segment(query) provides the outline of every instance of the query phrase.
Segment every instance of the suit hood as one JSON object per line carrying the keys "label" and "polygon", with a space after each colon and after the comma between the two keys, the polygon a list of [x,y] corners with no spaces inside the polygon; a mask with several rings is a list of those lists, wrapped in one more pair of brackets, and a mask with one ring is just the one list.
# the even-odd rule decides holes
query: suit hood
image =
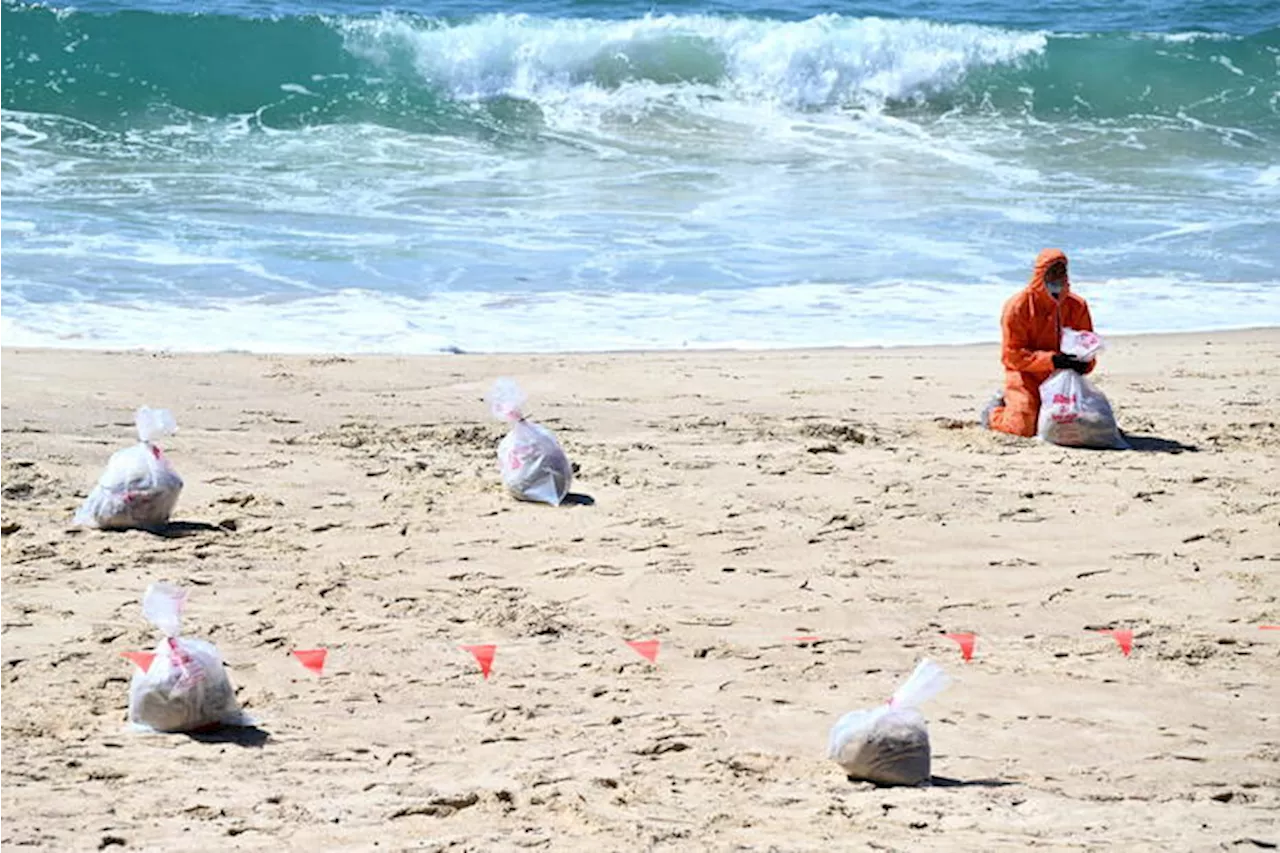
{"label": "suit hood", "polygon": [[1046,298],[1053,299],[1045,284],[1045,276],[1049,268],[1056,263],[1060,263],[1067,267],[1068,273],[1066,283],[1062,293],[1064,297],[1070,293],[1070,287],[1069,266],[1067,257],[1062,250],[1054,248],[1046,248],[1039,253],[1036,259],[1032,275],[1028,284],[1028,289],[1034,293],[1041,294]]}

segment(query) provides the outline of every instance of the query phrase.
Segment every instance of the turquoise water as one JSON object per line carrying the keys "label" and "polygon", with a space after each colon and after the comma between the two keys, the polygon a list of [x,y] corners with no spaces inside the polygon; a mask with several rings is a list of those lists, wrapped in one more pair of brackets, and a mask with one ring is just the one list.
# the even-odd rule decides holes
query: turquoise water
{"label": "turquoise water", "polygon": [[1203,329],[1280,323],[1280,6],[1273,2],[1082,4],[919,2],[903,4],[633,4],[452,2],[420,8],[359,3],[227,3],[200,12],[188,3],[90,3],[72,7],[3,3],[2,215],[4,344],[331,351],[530,350],[927,343],[994,339],[998,308],[1043,245],[1061,245],[1104,333]]}

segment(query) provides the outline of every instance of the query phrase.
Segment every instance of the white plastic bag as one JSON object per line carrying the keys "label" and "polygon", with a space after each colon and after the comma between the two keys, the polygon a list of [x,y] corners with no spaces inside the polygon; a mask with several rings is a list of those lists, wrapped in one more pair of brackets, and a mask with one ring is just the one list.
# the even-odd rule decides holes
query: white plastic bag
{"label": "white plastic bag", "polygon": [[[1060,369],[1052,374],[1040,387],[1041,403],[1036,434],[1041,440],[1062,446],[1125,449],[1128,445],[1120,434],[1113,411],[1105,395],[1085,377],[1069,369]],[[1103,347],[1101,339],[1095,333],[1064,329],[1061,344],[1063,353],[1084,361],[1092,361]]]}
{"label": "white plastic bag", "polygon": [[136,421],[140,442],[113,454],[97,484],[75,515],[74,523],[103,529],[158,528],[167,524],[183,486],[183,481],[174,470],[155,441],[160,435],[173,435],[177,429],[173,416],[168,410],[156,410],[143,406],[136,411]]}
{"label": "white plastic bag", "polygon": [[911,675],[898,689],[886,705],[871,709],[848,712],[839,719],[830,732],[828,757],[838,763],[849,777],[885,785],[918,785],[931,779],[931,751],[926,723],[917,708],[947,687],[951,681],[938,664],[927,659],[921,660]]}
{"label": "white plastic bag", "polygon": [[1102,340],[1095,332],[1063,328],[1060,349],[1063,353],[1083,361],[1093,361],[1098,353],[1104,349]]}
{"label": "white plastic bag", "polygon": [[496,418],[513,423],[511,431],[498,445],[498,460],[503,482],[513,495],[523,500],[538,501],[558,506],[569,492],[573,474],[571,464],[552,432],[524,417],[523,411],[527,398],[512,379],[498,379],[489,396],[490,409]]}
{"label": "white plastic bag", "polygon": [[162,732],[187,732],[227,725],[253,725],[240,709],[222,659],[215,646],[203,640],[180,637],[181,612],[186,602],[186,592],[167,584],[151,584],[143,597],[143,613],[164,635],[155,648],[154,657],[146,671],[135,671],[130,687],[129,720],[138,728]]}

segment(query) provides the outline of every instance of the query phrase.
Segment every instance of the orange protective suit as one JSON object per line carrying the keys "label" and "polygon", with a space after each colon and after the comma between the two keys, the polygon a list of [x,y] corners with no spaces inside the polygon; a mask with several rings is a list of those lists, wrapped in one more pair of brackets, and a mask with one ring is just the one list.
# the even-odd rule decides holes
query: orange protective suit
{"label": "orange protective suit", "polygon": [[[1045,287],[1045,273],[1057,262],[1067,265],[1066,255],[1059,249],[1044,249],[1039,253],[1029,284],[1007,301],[1002,312],[1002,361],[1006,372],[1004,398],[1005,405],[992,410],[989,423],[991,429],[1027,437],[1036,435],[1040,402],[1039,387],[1054,371],[1052,358],[1059,351],[1062,328],[1093,331],[1092,321],[1086,301],[1070,291],[1069,281],[1056,300]],[[1086,372],[1091,372],[1095,363],[1091,362]]]}

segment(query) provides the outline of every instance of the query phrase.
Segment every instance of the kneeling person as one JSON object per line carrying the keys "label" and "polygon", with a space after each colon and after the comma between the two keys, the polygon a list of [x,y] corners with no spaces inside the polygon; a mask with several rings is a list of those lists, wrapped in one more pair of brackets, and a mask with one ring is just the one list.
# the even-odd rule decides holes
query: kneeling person
{"label": "kneeling person", "polygon": [[1005,370],[1005,388],[984,409],[981,419],[984,427],[1020,436],[1031,437],[1036,434],[1040,402],[1039,387],[1056,369],[1071,369],[1082,374],[1091,373],[1096,362],[1078,360],[1060,352],[1062,329],[1068,328],[1084,331],[1094,330],[1086,300],[1070,291],[1067,256],[1059,249],[1045,249],[1038,254],[1029,284],[1007,301],[1002,312],[1002,360]]}

